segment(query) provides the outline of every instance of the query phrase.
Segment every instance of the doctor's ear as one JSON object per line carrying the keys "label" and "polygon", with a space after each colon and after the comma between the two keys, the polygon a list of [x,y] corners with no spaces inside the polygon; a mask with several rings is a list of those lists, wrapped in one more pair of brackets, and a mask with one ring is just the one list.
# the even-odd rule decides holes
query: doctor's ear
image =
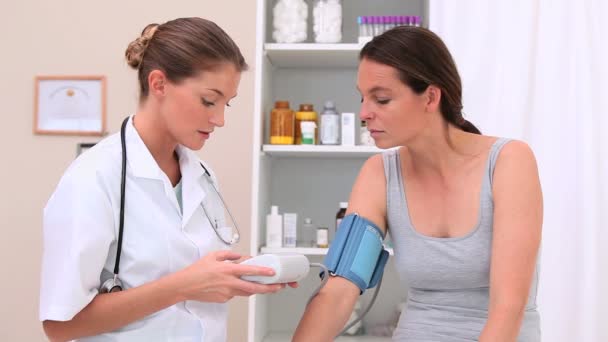
{"label": "doctor's ear", "polygon": [[164,96],[166,92],[166,86],[168,82],[165,73],[160,70],[154,70],[149,73],[148,77],[148,81],[149,91],[150,95]]}

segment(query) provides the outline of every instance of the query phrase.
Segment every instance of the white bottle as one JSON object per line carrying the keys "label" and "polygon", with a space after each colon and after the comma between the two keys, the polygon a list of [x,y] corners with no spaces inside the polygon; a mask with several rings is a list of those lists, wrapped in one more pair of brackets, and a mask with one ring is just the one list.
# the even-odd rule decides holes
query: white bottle
{"label": "white bottle", "polygon": [[271,206],[271,212],[266,218],[266,247],[282,247],[282,238],[283,234],[282,219],[282,215],[278,214],[278,206]]}
{"label": "white bottle", "polygon": [[355,146],[355,113],[342,113],[341,120],[341,145],[346,146]]}
{"label": "white bottle", "polygon": [[297,234],[297,213],[284,213],[283,218],[284,216],[284,234],[283,247],[292,248],[296,248]]}

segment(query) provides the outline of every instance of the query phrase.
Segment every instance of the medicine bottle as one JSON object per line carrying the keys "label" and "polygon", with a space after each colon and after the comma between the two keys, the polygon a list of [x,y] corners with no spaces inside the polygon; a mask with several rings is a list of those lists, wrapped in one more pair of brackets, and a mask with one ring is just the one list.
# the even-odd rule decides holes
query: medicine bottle
{"label": "medicine bottle", "polygon": [[304,223],[302,227],[302,232],[297,236],[301,239],[298,244],[298,247],[316,247],[316,230],[311,218],[305,218]]}
{"label": "medicine bottle", "polygon": [[275,101],[275,108],[271,111],[270,144],[281,145],[289,145],[294,143],[294,112],[290,109],[288,101]]}
{"label": "medicine bottle", "polygon": [[340,202],[340,208],[336,215],[336,225],[335,230],[337,231],[340,225],[342,220],[345,216],[347,207],[348,207],[348,202]]}
{"label": "medicine bottle", "polygon": [[335,145],[339,144],[340,140],[340,116],[336,110],[335,105],[332,101],[326,101],[323,110],[320,114],[321,128],[321,138],[320,142],[324,145]]}
{"label": "medicine bottle", "polygon": [[[312,104],[301,104],[299,110],[295,114],[295,144],[298,145],[302,144],[302,140],[301,121],[308,121],[313,122],[317,125],[317,113],[315,112]],[[314,141],[317,142],[319,141],[318,133],[318,129],[315,127],[315,136]]]}
{"label": "medicine bottle", "polygon": [[317,247],[322,248],[328,248],[329,243],[328,228],[326,227],[318,227],[317,230],[317,239],[316,243]]}

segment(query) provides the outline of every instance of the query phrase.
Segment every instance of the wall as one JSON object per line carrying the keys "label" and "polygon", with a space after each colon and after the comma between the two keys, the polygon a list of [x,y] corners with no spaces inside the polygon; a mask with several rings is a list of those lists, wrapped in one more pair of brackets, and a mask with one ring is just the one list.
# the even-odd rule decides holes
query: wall
{"label": "wall", "polygon": [[[33,100],[33,80],[35,75],[44,74],[66,75],[101,74],[107,76],[108,86],[107,107],[108,111],[107,128],[110,133],[117,132],[122,118],[136,110],[137,95],[136,73],[126,66],[123,56],[127,44],[138,36],[143,27],[150,22],[163,22],[177,17],[200,16],[213,20],[228,32],[241,48],[249,65],[254,66],[255,24],[255,1],[229,0],[222,1],[188,0],[173,2],[132,0],[127,2],[95,2],[68,0],[44,1],[0,1],[0,77],[0,102],[2,161],[0,174],[3,185],[0,200],[0,218],[2,233],[0,241],[0,258],[3,262],[0,290],[4,297],[0,310],[0,341],[41,341],[46,340],[37,319],[41,245],[41,212],[47,200],[64,170],[74,158],[77,143],[98,140],[94,138],[78,137],[37,136],[32,134]],[[219,130],[201,153],[204,159],[210,162],[218,175],[226,198],[241,225],[242,239],[238,251],[247,253],[249,244],[250,191],[253,90],[254,70],[243,74],[238,98],[233,101],[233,106],[227,113],[225,127]],[[230,304],[229,341],[246,341],[247,300],[239,299]],[[241,11],[250,15],[235,15],[234,8],[238,5]]]}

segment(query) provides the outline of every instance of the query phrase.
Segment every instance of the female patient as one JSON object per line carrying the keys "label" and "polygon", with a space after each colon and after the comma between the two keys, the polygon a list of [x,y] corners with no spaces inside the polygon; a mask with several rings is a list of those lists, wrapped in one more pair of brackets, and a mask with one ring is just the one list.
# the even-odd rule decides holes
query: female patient
{"label": "female patient", "polygon": [[[536,309],[537,257],[541,237],[542,215],[542,197],[535,156],[524,142],[483,135],[462,116],[461,81],[452,57],[441,39],[427,29],[415,27],[399,27],[386,32],[368,43],[361,52],[357,86],[362,96],[361,119],[365,120],[379,148],[402,147],[370,158],[363,166],[352,190],[348,211],[357,213],[376,223],[382,230],[390,232],[394,241],[395,263],[405,290],[407,281],[408,302],[393,336],[394,341],[420,342],[425,341],[459,342],[468,341],[496,342],[509,341],[540,342],[539,315]],[[359,287],[347,280],[338,276],[332,278],[308,306],[294,337],[294,341],[331,341],[344,326],[359,295]]]}

